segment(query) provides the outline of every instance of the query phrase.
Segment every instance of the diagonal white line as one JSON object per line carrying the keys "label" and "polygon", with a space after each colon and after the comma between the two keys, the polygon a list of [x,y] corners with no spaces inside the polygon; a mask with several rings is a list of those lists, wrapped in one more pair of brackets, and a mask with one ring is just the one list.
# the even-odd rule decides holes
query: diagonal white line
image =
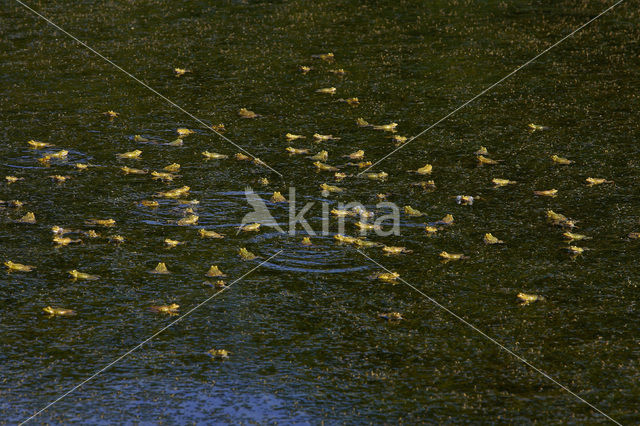
{"label": "diagonal white line", "polygon": [[227,290],[232,286],[273,258],[280,254],[284,250],[280,250],[235,280],[224,288],[203,301],[152,335],[116,359],[99,370],[95,373],[72,388],[23,421],[19,424],[22,425],[28,422],[79,388],[99,375],[130,354],[135,351],[154,338],[183,319],[202,306],[220,294]]}
{"label": "diagonal white line", "polygon": [[564,37],[523,64],[519,66],[514,70],[473,97],[431,125],[427,128],[411,138],[405,143],[401,145],[377,161],[367,168],[360,172],[357,176],[360,176],[364,173],[409,144],[411,142],[442,122],[498,85],[512,76],[520,70],[533,62],[543,55],[551,50],[602,16],[610,11],[625,0],[620,0],[603,11],[596,16],[579,27]]}
{"label": "diagonal white line", "polygon": [[[256,161],[256,157],[245,149],[240,146],[188,111],[142,81],[103,55],[44,16],[20,0],[14,0],[18,3],[45,21],[49,24],[92,52],[111,65],[161,98],[205,127],[249,156]],[[272,171],[283,178],[282,174],[265,163],[261,160],[264,165]]]}
{"label": "diagonal white line", "polygon": [[[535,366],[521,356],[509,349],[499,342],[443,305],[417,288],[400,277],[398,277],[399,280],[441,309],[445,311],[464,324],[517,359],[525,364],[558,386],[605,417],[612,422],[618,425],[622,425],[620,423],[586,400],[556,380],[548,374]],[[390,273],[392,272],[384,266],[379,263],[360,250],[355,248],[361,255],[386,271]]]}

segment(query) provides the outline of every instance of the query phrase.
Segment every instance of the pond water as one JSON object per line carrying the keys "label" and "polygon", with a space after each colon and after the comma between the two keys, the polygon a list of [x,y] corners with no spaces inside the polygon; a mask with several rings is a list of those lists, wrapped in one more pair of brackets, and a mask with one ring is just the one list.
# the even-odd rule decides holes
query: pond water
{"label": "pond water", "polygon": [[[374,260],[520,355],[619,422],[640,422],[640,307],[638,258],[640,242],[627,234],[640,231],[639,10],[634,2],[625,2],[371,169],[390,175],[382,182],[351,176],[337,183],[330,172],[318,172],[306,155],[287,155],[286,147],[329,152],[328,163],[351,175],[359,172],[343,156],[362,148],[373,163],[396,148],[389,133],[356,126],[358,117],[375,124],[397,122],[397,135],[414,136],[608,7],[614,2],[330,1],[243,1],[30,2],[33,8],[206,123],[225,125],[225,136],[278,171],[233,158],[204,161],[202,150],[232,156],[240,150],[12,0],[0,7],[0,201],[21,200],[21,209],[0,203],[0,259],[35,266],[31,273],[0,271],[0,422],[17,424],[178,318],[151,312],[150,306],[177,303],[182,314],[218,292],[204,275],[211,265],[218,265],[232,286],[34,418],[44,423],[398,423],[597,423],[607,419],[407,286],[370,280],[382,269],[350,245],[336,244],[333,221],[328,235],[311,236],[312,246],[302,246],[303,228],[290,236],[265,227],[258,233],[236,231],[249,211],[243,190],[249,185],[264,199],[295,186],[299,210],[307,201],[316,203],[307,218],[317,232],[321,227],[322,206],[357,201],[374,211],[380,192],[399,206],[411,205],[425,213],[425,217],[400,216],[400,235],[368,236],[371,241],[408,248],[412,253],[388,256],[378,247],[361,249]],[[575,231],[592,238],[571,244],[589,249],[575,258],[565,251],[564,229],[549,225],[544,214],[550,209],[578,221]],[[147,175],[123,174],[121,166],[157,171],[173,162],[182,166],[174,182],[164,183]],[[84,242],[61,247],[52,244],[51,226],[73,229]],[[452,213],[455,224],[429,237],[423,225]],[[153,195],[185,185],[192,189],[182,202]],[[499,164],[480,166],[474,153],[483,145]],[[73,309],[74,317],[50,317],[41,311],[46,306]],[[68,160],[41,164],[39,157],[67,149]],[[267,203],[277,221],[287,222],[288,206]],[[522,307],[515,296],[522,291],[546,298]],[[189,207],[200,217],[197,225],[177,226]],[[95,281],[69,280],[72,268],[101,277]],[[194,129],[181,146],[169,146],[179,128]],[[443,264],[439,252],[463,253],[469,258]],[[229,350],[228,360],[212,360],[206,352],[212,348]],[[91,218],[116,220],[113,228],[88,226]],[[472,206],[457,205],[455,195],[480,196]],[[260,258],[243,262],[236,252],[244,246]],[[484,245],[483,235],[489,232],[506,242],[502,245]],[[226,235],[224,239],[200,238],[200,227]],[[324,196],[319,184],[337,185],[345,191]],[[115,154],[141,149],[141,159],[118,159]],[[378,314],[399,311],[405,320],[386,322]],[[518,183],[495,189],[491,178],[508,178]],[[40,151],[28,147],[29,139],[56,145]],[[615,183],[587,186],[586,177],[607,178]],[[428,163],[434,166],[430,177],[410,172]],[[533,196],[533,190],[559,189],[556,197]],[[254,120],[238,117],[241,107],[262,115]],[[341,140],[314,142],[313,133],[334,135]],[[16,222],[29,211],[36,215],[36,225]],[[434,192],[410,184],[433,178]],[[310,57],[327,51],[335,54],[333,63]],[[172,274],[149,274],[162,261]],[[553,154],[573,160],[569,166],[552,162]],[[348,233],[356,235],[355,218],[346,218]],[[186,243],[165,249],[165,237]],[[158,200],[157,209],[139,205],[141,200]],[[529,122],[549,127],[543,131],[529,131]],[[52,181],[51,175],[71,176],[64,184]],[[288,143],[287,132],[307,136]],[[102,235],[96,239],[82,234],[92,228]],[[240,280],[241,276],[282,250],[279,254]],[[110,109],[120,114],[111,121],[102,113]],[[335,96],[314,92],[335,86]],[[358,97],[358,107],[337,100]],[[117,234],[126,239],[119,245],[107,238]],[[3,176],[24,178],[9,185]],[[191,71],[176,78],[175,67]],[[304,75],[298,66],[313,67]]]}

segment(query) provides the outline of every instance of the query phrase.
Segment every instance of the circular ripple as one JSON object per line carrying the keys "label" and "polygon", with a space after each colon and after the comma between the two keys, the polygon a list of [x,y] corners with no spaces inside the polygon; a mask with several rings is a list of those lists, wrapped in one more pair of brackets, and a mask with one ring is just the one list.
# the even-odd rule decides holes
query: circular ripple
{"label": "circular ripple", "polygon": [[277,232],[266,232],[253,237],[250,242],[260,247],[259,253],[262,259],[267,259],[282,250],[282,252],[261,266],[282,271],[288,271],[314,273],[341,273],[359,271],[369,269],[370,265],[364,262],[360,265],[353,265],[353,256],[349,254],[347,247],[336,245],[331,236],[322,236],[310,237],[314,245],[308,246],[302,246],[301,239],[308,235],[303,232],[293,235]]}

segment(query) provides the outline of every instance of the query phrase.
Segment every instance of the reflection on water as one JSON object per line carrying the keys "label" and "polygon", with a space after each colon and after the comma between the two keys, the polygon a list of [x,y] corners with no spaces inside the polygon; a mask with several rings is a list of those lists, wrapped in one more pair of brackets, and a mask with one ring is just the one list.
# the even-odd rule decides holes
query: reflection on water
{"label": "reflection on water", "polygon": [[[155,377],[151,376],[146,379],[127,379],[111,382],[105,387],[104,392],[122,397],[117,403],[113,402],[103,393],[92,393],[78,405],[64,414],[67,421],[97,424],[111,424],[115,422],[129,422],[133,421],[158,422],[167,421],[182,422],[186,421],[203,422],[261,423],[278,421],[300,424],[311,424],[313,417],[289,402],[273,394],[263,393],[243,383],[211,381],[207,384],[184,380],[174,380],[166,382],[154,382]],[[21,421],[29,413],[12,410],[11,414],[2,420],[11,423]],[[8,411],[11,407],[6,404],[0,404],[0,409]],[[52,418],[55,423],[63,418]],[[97,412],[108,412],[108,420],[106,415]],[[176,392],[178,385],[180,391]]]}
{"label": "reflection on water", "polygon": [[[265,226],[260,233],[236,232],[250,208],[243,192],[248,185],[265,199],[294,185],[300,203],[317,202],[308,222],[317,233],[322,228],[320,206],[357,201],[374,211],[378,194],[426,213],[421,217],[401,216],[401,236],[367,237],[383,244],[407,247],[413,253],[388,256],[375,246],[366,253],[500,341],[623,423],[638,423],[638,393],[638,240],[626,236],[639,230],[640,216],[636,74],[640,61],[635,51],[640,11],[625,3],[373,168],[390,174],[384,182],[360,178],[344,156],[362,148],[368,161],[380,159],[396,147],[389,134],[355,125],[358,117],[377,124],[397,122],[401,137],[418,133],[607,7],[599,1],[553,3],[378,1],[375,5],[358,2],[162,2],[117,4],[56,2],[36,6],[48,17],[203,120],[226,125],[225,135],[282,173],[284,179],[245,160],[204,160],[203,150],[232,156],[239,150],[205,129],[11,1],[0,10],[0,130],[0,174],[25,178],[12,184],[0,182],[0,201],[21,200],[21,209],[0,202],[0,258],[37,267],[31,274],[0,272],[0,422],[17,422],[88,377],[173,320],[149,311],[151,305],[177,303],[184,313],[217,291],[204,284],[211,264],[220,267],[230,283],[281,249],[281,254],[40,415],[46,423],[183,422],[336,423],[511,422],[594,422],[602,419],[584,405],[403,286],[368,279],[378,269],[351,247],[334,242],[335,222],[328,235],[311,237],[312,246],[302,246],[303,231],[287,236]],[[578,244],[590,250],[572,259],[561,230],[546,223],[549,208],[577,221],[577,232],[593,237]],[[329,152],[327,161],[349,176],[337,184],[330,172],[317,172],[308,157],[287,155],[287,147]],[[122,172],[122,166],[158,172],[173,162],[182,166],[171,183]],[[60,247],[51,244],[51,226],[70,228],[83,243]],[[412,185],[425,178],[411,171],[432,163],[435,191]],[[74,318],[49,318],[40,311],[48,305],[76,310]],[[427,236],[424,225],[452,214],[456,223]],[[192,189],[185,200],[168,200],[155,194],[187,185]],[[515,296],[521,292],[543,295],[547,301],[520,307]],[[52,160],[47,168],[37,158],[62,149],[69,150],[67,161]],[[213,347],[230,350],[230,360],[216,362],[203,355]],[[67,274],[72,268],[102,277],[95,281],[71,281]],[[483,145],[498,164],[480,166],[474,153]],[[267,204],[280,224],[288,223],[288,206]],[[196,130],[180,146],[168,146],[182,126]],[[439,252],[466,254],[470,258],[442,264]],[[380,320],[379,313],[396,311],[406,319],[398,323]],[[325,198],[319,190],[323,182],[346,189]],[[113,228],[91,227],[90,218],[116,220]],[[42,150],[31,150],[25,142],[32,139],[56,145]],[[242,246],[261,257],[245,263],[237,254]],[[30,210],[38,218],[35,226],[15,222]],[[603,177],[615,183],[587,187],[586,177]],[[335,52],[334,63],[311,59],[311,54]],[[471,206],[457,205],[456,194],[478,197]],[[533,190],[558,189],[557,197],[533,197]],[[492,247],[482,242],[487,232],[506,242]],[[118,159],[115,155],[141,149],[141,159]],[[495,189],[493,178],[511,179],[519,183]],[[224,238],[202,238],[199,228],[218,231]],[[199,216],[196,225],[178,225],[187,213]],[[314,142],[313,133],[338,136],[340,140]],[[146,273],[163,261],[172,274]],[[257,112],[261,118],[239,118],[240,107]],[[571,159],[570,166],[552,163],[552,154]],[[353,218],[347,219],[346,233],[357,235]],[[284,136],[288,132],[307,136],[289,143]],[[109,109],[120,113],[113,121],[101,114]],[[358,107],[337,100],[358,96]],[[185,242],[168,250],[165,238]],[[550,129],[530,132],[531,121]],[[141,200],[158,200],[158,207],[142,206]],[[336,96],[315,92],[336,86]],[[50,175],[71,176],[57,185]],[[176,78],[175,66],[192,71]],[[303,75],[300,64],[313,68]]]}

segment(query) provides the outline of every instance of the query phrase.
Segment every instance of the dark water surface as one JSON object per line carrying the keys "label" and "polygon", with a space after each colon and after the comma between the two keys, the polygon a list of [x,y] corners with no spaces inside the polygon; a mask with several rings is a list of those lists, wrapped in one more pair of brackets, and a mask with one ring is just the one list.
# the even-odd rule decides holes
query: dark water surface
{"label": "dark water surface", "polygon": [[[0,259],[37,266],[32,273],[0,273],[0,423],[20,422],[175,319],[148,311],[151,305],[179,303],[182,314],[217,292],[204,284],[209,265],[218,264],[231,282],[280,250],[284,252],[44,412],[35,421],[49,423],[193,422],[338,423],[454,422],[459,423],[597,423],[606,419],[406,286],[370,281],[379,268],[351,247],[335,244],[331,236],[313,237],[311,248],[300,245],[302,234],[286,236],[265,228],[260,234],[236,234],[235,228],[250,210],[242,192],[248,184],[265,197],[294,185],[300,200],[317,202],[311,225],[319,227],[320,202],[359,201],[372,208],[378,193],[390,193],[389,201],[423,210],[425,218],[402,217],[401,236],[370,237],[385,244],[407,246],[413,254],[386,257],[379,248],[366,249],[367,254],[534,364],[621,423],[640,422],[639,241],[626,236],[640,230],[639,70],[640,10],[636,1],[626,2],[374,168],[390,174],[384,183],[353,177],[338,184],[346,192],[323,198],[318,185],[335,182],[329,172],[317,173],[305,156],[287,156],[285,146],[329,151],[331,165],[345,164],[341,156],[362,148],[373,162],[395,148],[388,134],[355,126],[358,116],[376,124],[396,121],[400,135],[413,136],[613,3],[609,1],[553,2],[390,1],[176,2],[172,1],[30,2],[31,6],[204,121],[227,126],[225,135],[282,173],[283,179],[263,167],[232,159],[203,161],[202,150],[233,154],[239,151],[12,0],[4,0],[0,9],[0,199],[25,202],[21,210],[0,204]],[[88,218],[115,218],[114,229],[93,228],[104,236],[57,249],[51,242],[52,225],[88,231]],[[177,227],[187,205],[161,198],[157,210],[138,205],[156,192],[189,184],[200,225]],[[545,222],[547,208],[579,221],[576,231],[594,238],[575,245],[591,249],[573,260],[563,249],[562,230]],[[170,184],[120,172],[121,165],[156,171],[173,162],[182,164],[181,177]],[[432,163],[437,190],[429,193],[409,185],[423,178],[408,171]],[[177,127],[195,129],[181,147],[135,142],[135,134],[163,143],[175,140]],[[451,213],[456,225],[429,238],[422,226]],[[63,148],[69,150],[69,161],[40,165],[37,158]],[[479,167],[473,153],[484,145],[500,165]],[[50,318],[41,312],[48,305],[73,309],[77,316]],[[548,300],[520,307],[515,296],[520,292],[543,295]],[[66,273],[73,268],[101,276],[97,281],[71,281]],[[465,261],[442,263],[437,254],[444,250],[469,256]],[[205,353],[213,347],[231,351],[228,361],[214,361]],[[196,230],[202,227],[226,234],[226,239],[201,239]],[[406,319],[396,323],[379,320],[378,313],[400,311]],[[457,205],[452,195],[480,195],[474,206]],[[507,242],[502,246],[486,246],[481,239],[488,231]],[[240,119],[236,112],[244,106],[264,116],[254,120]],[[262,258],[244,263],[236,254],[244,246]],[[114,154],[141,149],[141,160],[119,160]],[[516,180],[516,186],[493,189],[494,176]],[[532,190],[558,188],[557,198],[534,197]],[[28,148],[30,139],[56,144],[43,152]],[[313,143],[312,133],[341,136],[339,141]],[[616,183],[588,187],[586,177],[604,177]],[[37,225],[16,223],[28,210],[36,213]],[[158,262],[166,263],[172,275],[149,275]],[[311,59],[310,55],[335,52],[334,64]],[[187,242],[171,250],[163,247],[165,237]],[[552,163],[553,153],[575,161],[567,166]],[[546,132],[527,131],[530,121],[550,127]],[[286,132],[305,134],[307,139],[288,143]],[[335,96],[314,93],[319,87],[337,87]],[[55,184],[48,175],[71,175],[67,183]],[[123,235],[127,241],[117,246],[104,237]],[[358,96],[358,108],[335,101]],[[188,68],[192,72],[176,79],[173,67]],[[286,218],[287,206],[274,206],[277,218]],[[101,114],[109,109],[121,115],[111,122]],[[338,67],[348,71],[344,78],[327,72]],[[25,178],[9,186],[5,174]],[[98,165],[78,172],[75,162]],[[299,73],[298,65],[314,66],[307,75]],[[271,183],[263,188],[255,181],[267,176]]]}

